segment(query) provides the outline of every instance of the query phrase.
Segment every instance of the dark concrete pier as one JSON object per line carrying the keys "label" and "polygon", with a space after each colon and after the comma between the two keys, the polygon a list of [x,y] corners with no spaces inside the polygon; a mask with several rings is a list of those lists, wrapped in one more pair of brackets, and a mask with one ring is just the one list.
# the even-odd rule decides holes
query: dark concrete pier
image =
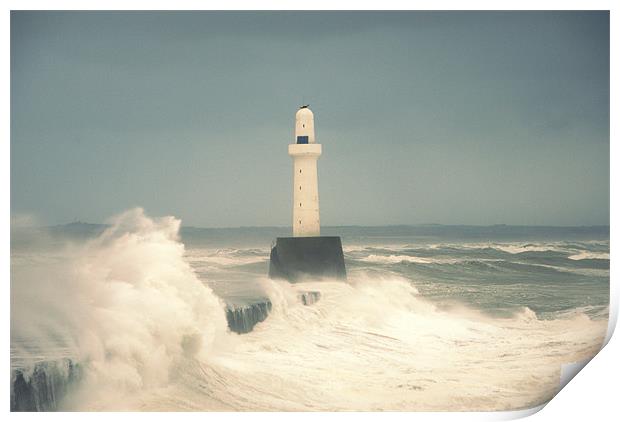
{"label": "dark concrete pier", "polygon": [[315,237],[280,237],[276,239],[276,243],[271,252],[270,258],[269,277],[275,279],[285,279],[291,282],[301,281],[305,279],[327,278],[340,279],[346,279],[346,271],[340,236],[317,236]]}

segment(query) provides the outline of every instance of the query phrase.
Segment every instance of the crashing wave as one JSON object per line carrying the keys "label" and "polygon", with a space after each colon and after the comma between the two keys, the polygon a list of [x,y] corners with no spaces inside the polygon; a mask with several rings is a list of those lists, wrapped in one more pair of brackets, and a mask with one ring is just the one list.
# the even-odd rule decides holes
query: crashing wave
{"label": "crashing wave", "polygon": [[593,259],[600,260],[609,260],[610,258],[610,254],[605,252],[588,252],[584,251],[570,256],[568,258],[572,260],[583,260],[588,259],[595,260]]}

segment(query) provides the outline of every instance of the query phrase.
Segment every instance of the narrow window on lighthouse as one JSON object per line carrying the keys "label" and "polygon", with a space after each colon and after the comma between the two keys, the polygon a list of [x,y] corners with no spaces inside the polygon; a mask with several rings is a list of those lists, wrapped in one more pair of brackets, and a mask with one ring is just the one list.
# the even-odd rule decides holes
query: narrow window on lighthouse
{"label": "narrow window on lighthouse", "polygon": [[299,220],[299,224],[301,224],[301,220]]}
{"label": "narrow window on lighthouse", "polygon": [[301,190],[301,184],[299,187],[299,190]]}
{"label": "narrow window on lighthouse", "polygon": [[302,205],[300,202],[299,206],[301,207]]}
{"label": "narrow window on lighthouse", "polygon": [[299,171],[300,175],[302,172],[301,168]]}

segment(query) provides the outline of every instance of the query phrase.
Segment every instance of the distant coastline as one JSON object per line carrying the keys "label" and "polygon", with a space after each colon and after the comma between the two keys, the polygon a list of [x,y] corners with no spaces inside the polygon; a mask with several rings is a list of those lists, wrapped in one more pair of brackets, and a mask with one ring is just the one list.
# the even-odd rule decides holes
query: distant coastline
{"label": "distant coastline", "polygon": [[[545,229],[603,229],[609,231],[610,225],[523,225],[501,224],[483,225],[461,224],[422,223],[420,224],[397,224],[375,225],[330,225],[322,226],[328,229],[383,229],[387,228],[400,229],[448,228],[460,228],[473,229],[492,228],[496,229],[503,228],[515,229],[517,228],[526,229],[530,228]],[[104,229],[110,225],[102,223],[90,223],[78,221],[69,223],[45,226],[34,226],[30,229],[64,230],[69,229],[90,230]],[[224,227],[211,227],[187,226],[183,225],[181,230],[210,230],[214,231],[221,230],[273,230],[288,229],[288,226],[246,226]]]}

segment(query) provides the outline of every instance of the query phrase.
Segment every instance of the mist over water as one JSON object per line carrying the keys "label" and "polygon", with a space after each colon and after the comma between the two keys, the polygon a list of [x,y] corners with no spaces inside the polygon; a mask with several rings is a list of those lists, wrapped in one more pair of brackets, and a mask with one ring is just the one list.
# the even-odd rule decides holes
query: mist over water
{"label": "mist over water", "polygon": [[[62,410],[502,410],[530,407],[550,399],[558,388],[560,365],[592,357],[599,349],[607,328],[609,293],[609,242],[606,236],[568,233],[516,241],[486,233],[481,238],[399,235],[370,235],[366,229],[348,229],[343,237],[348,274],[348,283],[326,280],[291,284],[266,278],[271,233],[239,232],[180,231],[180,221],[171,217],[152,219],[136,208],[114,218],[97,234],[52,247],[13,246],[11,260],[11,366],[26,369],[38,361],[69,357],[82,365],[85,374],[79,388],[62,403]],[[225,306],[267,299],[273,304],[269,316],[246,335],[231,333],[226,324]],[[299,300],[300,292],[320,292],[320,300],[307,307]]]}

